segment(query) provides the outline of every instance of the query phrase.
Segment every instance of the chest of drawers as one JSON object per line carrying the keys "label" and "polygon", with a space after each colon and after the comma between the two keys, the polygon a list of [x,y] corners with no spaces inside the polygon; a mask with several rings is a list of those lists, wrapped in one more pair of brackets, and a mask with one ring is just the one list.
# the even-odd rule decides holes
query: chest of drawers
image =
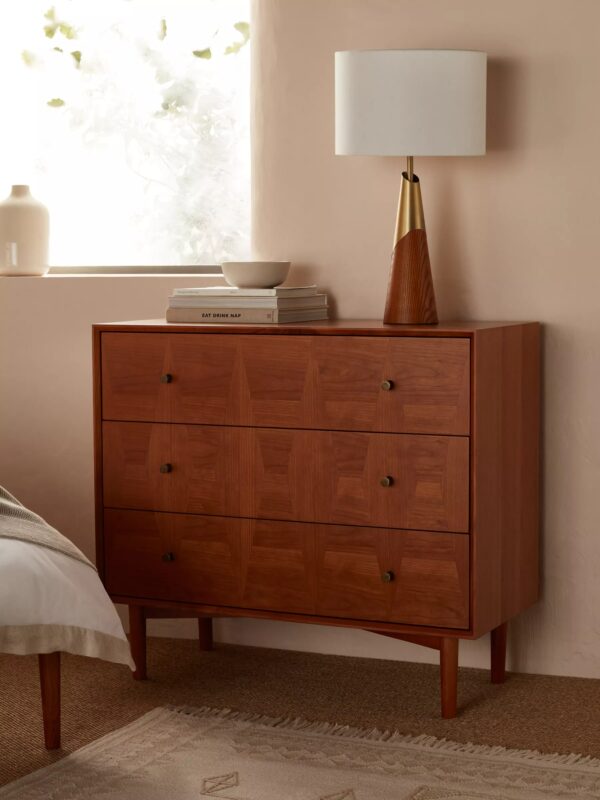
{"label": "chest of drawers", "polygon": [[356,627],[422,644],[440,650],[443,715],[455,715],[459,639],[492,634],[492,680],[503,681],[507,622],[538,599],[539,326],[534,323],[460,323],[431,326],[385,326],[376,322],[334,322],[273,326],[228,326],[174,325],[150,321],[94,325],[97,560],[106,588],[115,601],[129,604],[136,677],[145,677],[145,620],[150,616],[197,616],[203,646],[210,646],[212,617],[247,616]]}

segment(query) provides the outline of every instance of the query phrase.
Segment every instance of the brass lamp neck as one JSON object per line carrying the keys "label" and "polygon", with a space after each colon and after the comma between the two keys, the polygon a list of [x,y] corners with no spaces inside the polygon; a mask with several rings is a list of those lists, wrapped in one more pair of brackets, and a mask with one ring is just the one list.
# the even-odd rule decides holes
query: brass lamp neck
{"label": "brass lamp neck", "polygon": [[394,247],[402,237],[412,230],[419,229],[425,230],[425,225],[419,178],[413,173],[413,158],[409,157],[407,161],[407,170],[402,173],[397,220],[394,241]]}

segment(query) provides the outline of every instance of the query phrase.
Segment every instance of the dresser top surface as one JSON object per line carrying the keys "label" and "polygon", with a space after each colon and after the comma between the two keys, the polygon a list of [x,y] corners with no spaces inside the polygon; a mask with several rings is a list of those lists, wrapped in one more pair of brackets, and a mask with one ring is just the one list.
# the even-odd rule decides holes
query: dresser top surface
{"label": "dresser top surface", "polygon": [[436,325],[388,325],[378,320],[331,320],[282,324],[236,324],[168,323],[163,319],[99,323],[92,326],[96,332],[135,332],[204,333],[296,335],[342,335],[391,336],[468,337],[479,331],[525,325],[539,325],[535,322],[506,321],[502,322],[456,321],[442,322]]}

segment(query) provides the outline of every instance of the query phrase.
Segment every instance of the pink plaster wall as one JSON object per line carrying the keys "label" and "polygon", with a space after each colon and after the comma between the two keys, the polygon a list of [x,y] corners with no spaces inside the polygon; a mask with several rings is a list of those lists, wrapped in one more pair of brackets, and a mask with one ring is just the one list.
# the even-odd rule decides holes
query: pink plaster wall
{"label": "pink plaster wall", "polygon": [[[416,159],[415,170],[421,179],[438,307],[442,319],[538,319],[544,323],[544,599],[513,626],[510,650],[513,669],[600,677],[600,422],[600,46],[600,2],[590,0],[255,0],[253,36],[254,78],[254,243],[258,254],[294,260],[297,278],[315,280],[331,293],[339,316],[381,318],[402,160],[334,156],[333,51],[376,48],[449,48],[486,50],[489,55],[488,96],[488,154],[482,158]],[[462,663],[486,664],[482,644],[464,645]],[[306,631],[301,645],[324,644]],[[417,650],[404,647],[401,657],[418,658]],[[377,641],[369,646],[368,654],[383,654]],[[339,649],[348,653],[347,634]]]}

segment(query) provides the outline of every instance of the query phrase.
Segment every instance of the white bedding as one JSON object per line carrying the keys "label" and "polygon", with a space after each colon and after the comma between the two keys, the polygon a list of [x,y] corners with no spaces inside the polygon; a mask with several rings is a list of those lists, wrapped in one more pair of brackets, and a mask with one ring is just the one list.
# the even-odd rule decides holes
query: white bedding
{"label": "white bedding", "polygon": [[59,651],[99,658],[128,665],[133,671],[134,667],[128,643],[119,618],[94,569],[84,563],[57,551],[18,539],[0,538],[0,652],[19,654],[44,653]]}

